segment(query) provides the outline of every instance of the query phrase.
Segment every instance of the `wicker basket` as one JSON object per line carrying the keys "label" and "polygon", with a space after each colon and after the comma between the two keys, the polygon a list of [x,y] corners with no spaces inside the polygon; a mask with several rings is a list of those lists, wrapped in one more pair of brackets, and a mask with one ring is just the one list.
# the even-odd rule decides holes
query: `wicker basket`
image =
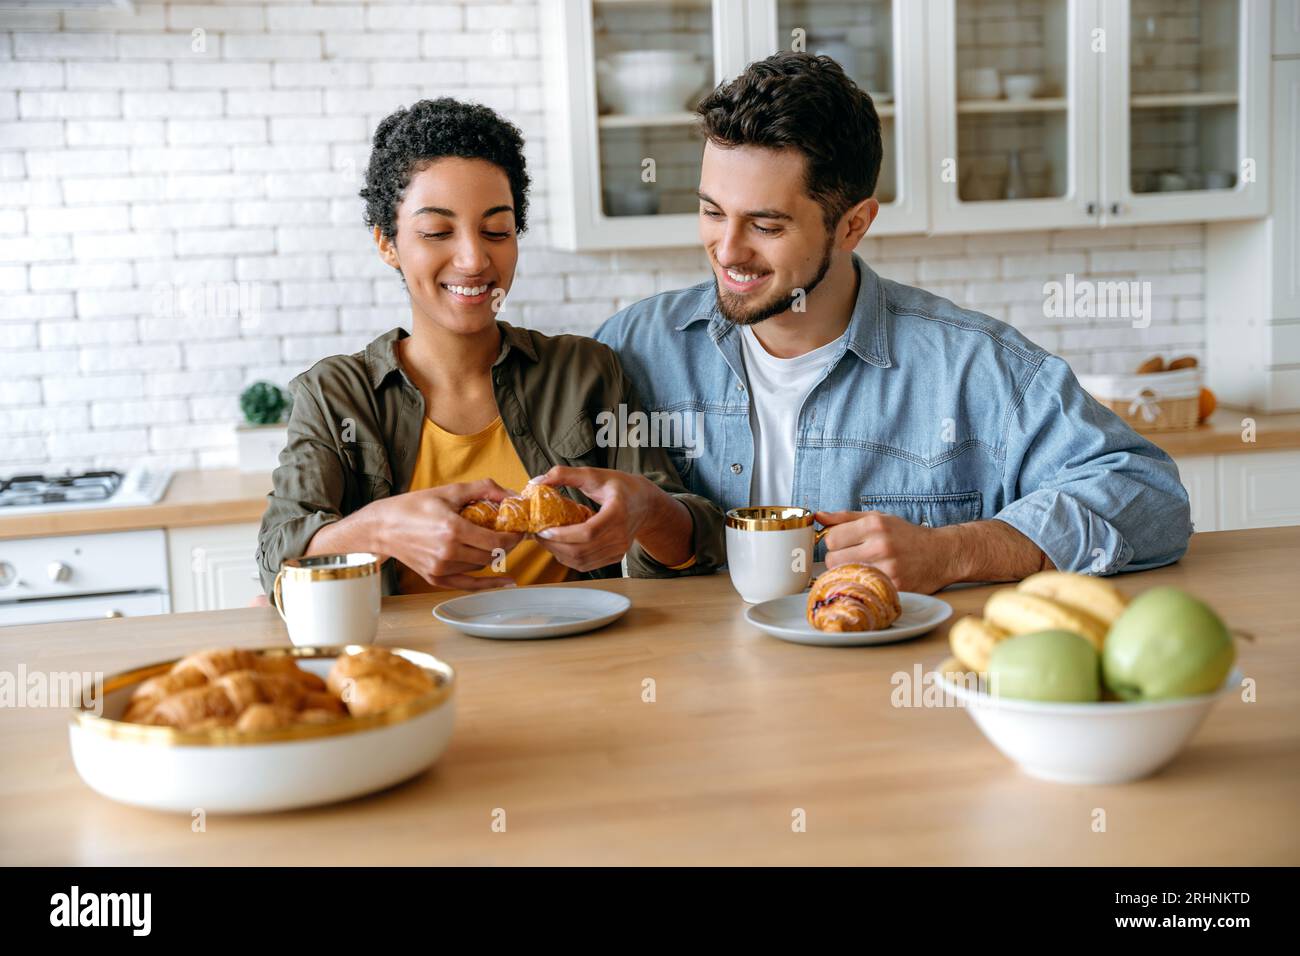
{"label": "wicker basket", "polygon": [[1084,375],[1078,377],[1080,384],[1102,404],[1114,412],[1138,432],[1159,432],[1195,429],[1198,423],[1202,376],[1200,367],[1144,374]]}

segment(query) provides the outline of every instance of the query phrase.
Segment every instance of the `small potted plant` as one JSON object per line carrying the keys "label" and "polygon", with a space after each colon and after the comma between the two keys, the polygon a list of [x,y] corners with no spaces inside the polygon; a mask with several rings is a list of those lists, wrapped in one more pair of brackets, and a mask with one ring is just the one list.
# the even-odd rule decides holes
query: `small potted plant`
{"label": "small potted plant", "polygon": [[287,442],[287,427],[284,423],[288,416],[292,402],[288,395],[273,383],[260,380],[246,388],[240,395],[240,405],[245,421],[236,427],[240,471],[248,472],[272,471],[277,465],[279,454]]}

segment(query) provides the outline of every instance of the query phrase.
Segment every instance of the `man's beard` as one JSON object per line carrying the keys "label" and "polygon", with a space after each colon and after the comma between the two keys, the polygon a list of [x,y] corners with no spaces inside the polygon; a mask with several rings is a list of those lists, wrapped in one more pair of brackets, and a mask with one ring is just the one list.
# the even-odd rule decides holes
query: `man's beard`
{"label": "man's beard", "polygon": [[789,310],[796,300],[796,293],[801,291],[805,300],[824,278],[830,267],[833,238],[828,236],[821,261],[812,279],[796,286],[788,292],[778,294],[766,303],[761,303],[746,310],[743,306],[744,297],[723,289],[715,272],[715,286],[719,308],[724,317],[733,324],[739,326],[754,325]]}

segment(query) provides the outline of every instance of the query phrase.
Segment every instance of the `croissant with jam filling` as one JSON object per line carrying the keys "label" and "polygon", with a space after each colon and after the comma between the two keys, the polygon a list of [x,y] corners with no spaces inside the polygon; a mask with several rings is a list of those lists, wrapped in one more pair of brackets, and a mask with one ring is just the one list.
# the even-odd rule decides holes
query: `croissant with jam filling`
{"label": "croissant with jam filling", "polygon": [[816,579],[809,594],[807,606],[807,619],[812,626],[820,631],[841,632],[882,630],[891,626],[902,613],[898,593],[890,578],[875,567],[863,564],[845,564],[826,571]]}

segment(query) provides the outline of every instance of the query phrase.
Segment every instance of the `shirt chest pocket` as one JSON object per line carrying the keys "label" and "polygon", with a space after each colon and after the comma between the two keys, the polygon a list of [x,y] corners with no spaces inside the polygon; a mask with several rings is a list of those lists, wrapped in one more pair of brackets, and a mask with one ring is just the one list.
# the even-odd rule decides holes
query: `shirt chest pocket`
{"label": "shirt chest pocket", "polygon": [[389,497],[393,492],[393,479],[387,449],[380,443],[358,441],[343,444],[342,449],[348,472],[347,479],[350,491],[360,506],[380,498]]}
{"label": "shirt chest pocket", "polygon": [[595,453],[597,446],[595,433],[591,420],[583,413],[569,427],[561,432],[559,436],[551,445],[555,455],[574,466],[600,466],[604,463],[596,459]]}
{"label": "shirt chest pocket", "polygon": [[865,511],[877,511],[898,516],[913,524],[929,527],[940,527],[978,520],[982,514],[982,499],[980,491],[931,495],[893,494],[861,495],[859,501],[859,509]]}

